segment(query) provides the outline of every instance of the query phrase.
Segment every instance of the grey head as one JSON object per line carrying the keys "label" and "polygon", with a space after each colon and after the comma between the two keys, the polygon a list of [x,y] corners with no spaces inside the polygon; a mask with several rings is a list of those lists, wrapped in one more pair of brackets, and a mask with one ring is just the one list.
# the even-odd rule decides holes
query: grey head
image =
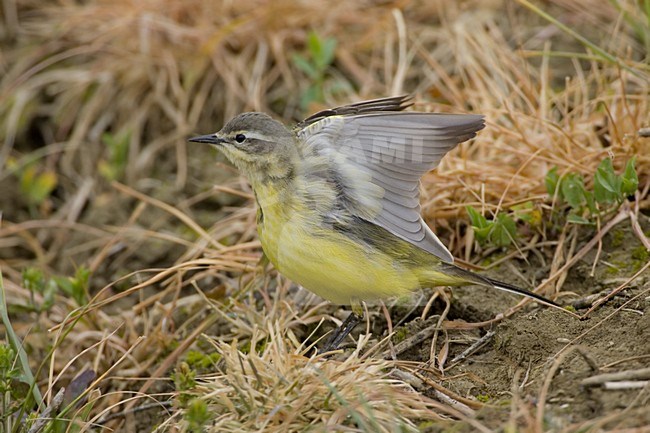
{"label": "grey head", "polygon": [[247,112],[239,115],[230,120],[221,130],[216,133],[192,138],[188,141],[212,144],[224,153],[228,159],[248,176],[253,177],[258,171],[270,175],[278,175],[285,171],[282,166],[296,151],[295,134],[279,122],[273,119],[268,114],[257,112]]}

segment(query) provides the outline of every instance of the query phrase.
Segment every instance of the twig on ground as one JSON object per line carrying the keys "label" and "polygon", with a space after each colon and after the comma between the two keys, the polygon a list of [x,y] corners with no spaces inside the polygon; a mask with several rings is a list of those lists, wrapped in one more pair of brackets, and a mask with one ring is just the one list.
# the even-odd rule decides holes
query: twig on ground
{"label": "twig on ground", "polygon": [[[407,370],[417,378],[422,381],[425,385],[434,389],[445,395],[453,400],[460,402],[463,405],[472,409],[480,409],[486,406],[485,404],[478,401],[461,396],[446,388],[442,385],[436,382],[430,378],[419,373],[411,369]],[[436,370],[429,370],[428,371],[433,372]],[[423,390],[427,390],[426,386]]]}
{"label": "twig on ground", "polygon": [[51,402],[45,409],[36,419],[34,423],[30,429],[29,429],[28,433],[39,433],[45,426],[58,412],[64,400],[65,392],[65,388],[62,387],[53,398]]}
{"label": "twig on ground", "polygon": [[604,370],[608,369],[614,366],[619,364],[628,362],[637,361],[650,358],[650,354],[646,355],[633,356],[621,359],[615,361],[602,366],[601,369]]}
{"label": "twig on ground", "polygon": [[570,305],[577,310],[588,308],[592,306],[596,300],[597,300],[610,294],[614,290],[612,289],[608,290],[602,291],[598,293],[589,295],[579,299],[572,301]]}
{"label": "twig on ground", "polygon": [[[441,290],[440,293],[442,298],[445,302],[445,308],[441,314],[438,320],[437,325],[434,329],[434,333],[432,339],[430,353],[429,363],[434,365],[437,359],[436,354],[436,350],[438,334],[441,329],[443,329],[442,325],[447,316],[449,312],[451,307],[451,303],[449,298],[444,291]],[[445,334],[446,336],[446,329],[444,329]],[[440,361],[438,364],[440,365]]]}
{"label": "twig on ground", "polygon": [[456,363],[464,359],[468,356],[473,353],[487,343],[496,333],[495,331],[488,331],[485,335],[480,338],[465,350],[451,360],[452,366],[448,368],[451,368]]}
{"label": "twig on ground", "polygon": [[650,384],[650,381],[622,381],[618,382],[605,382],[602,387],[607,390],[624,390],[644,388]]}
{"label": "twig on ground", "polygon": [[591,386],[600,385],[609,382],[621,381],[642,380],[650,379],[650,368],[642,368],[640,369],[623,371],[612,373],[605,373],[589,377],[581,381],[581,385],[586,386]]}
{"label": "twig on ground", "polygon": [[[472,417],[474,417],[474,410],[482,407],[485,405],[455,394],[429,379],[413,371],[405,371],[397,368],[392,371],[393,376],[404,382],[409,384],[419,392],[432,392],[444,404],[437,409],[450,415],[464,420],[474,427],[476,431],[488,433],[492,431]],[[430,386],[433,390],[426,387]]]}
{"label": "twig on ground", "polygon": [[[400,380],[407,383],[420,392],[430,391],[424,384],[423,380],[418,377],[414,374],[410,372],[396,368],[390,373]],[[474,415],[474,410],[465,404],[434,388],[433,392],[439,400],[451,406],[467,415]]]}
{"label": "twig on ground", "polygon": [[[401,354],[410,349],[418,345],[433,335],[435,331],[439,324],[436,323],[425,328],[395,345],[393,349],[396,356]],[[387,350],[382,353],[381,357],[387,359],[391,357],[391,350]]]}

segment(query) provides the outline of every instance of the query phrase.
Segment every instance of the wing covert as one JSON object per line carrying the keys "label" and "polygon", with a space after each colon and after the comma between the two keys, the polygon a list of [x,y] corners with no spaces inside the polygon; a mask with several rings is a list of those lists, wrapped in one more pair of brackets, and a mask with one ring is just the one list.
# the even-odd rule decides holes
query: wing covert
{"label": "wing covert", "polygon": [[[422,175],[437,166],[444,155],[458,144],[475,136],[484,126],[483,116],[474,115],[387,111],[381,111],[364,114],[342,115],[338,114],[326,115],[322,112],[320,117],[308,122],[298,133],[304,143],[303,151],[327,158],[331,168],[342,185],[342,192],[347,210],[353,214],[376,224],[405,240],[435,255],[445,262],[453,262],[453,256],[421,218],[419,199],[419,182]],[[397,103],[404,101],[392,100]]]}

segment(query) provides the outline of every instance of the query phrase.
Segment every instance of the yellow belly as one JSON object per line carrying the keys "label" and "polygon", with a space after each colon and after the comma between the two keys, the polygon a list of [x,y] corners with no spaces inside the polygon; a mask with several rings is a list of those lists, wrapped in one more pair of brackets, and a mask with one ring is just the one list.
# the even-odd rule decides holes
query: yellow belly
{"label": "yellow belly", "polygon": [[420,288],[419,279],[412,270],[382,252],[361,243],[355,242],[340,232],[326,229],[308,214],[295,213],[288,217],[282,215],[265,212],[263,221],[258,226],[258,231],[262,245],[266,255],[280,273],[305,288],[334,303],[347,304],[354,300],[369,300],[394,296],[401,296]]}

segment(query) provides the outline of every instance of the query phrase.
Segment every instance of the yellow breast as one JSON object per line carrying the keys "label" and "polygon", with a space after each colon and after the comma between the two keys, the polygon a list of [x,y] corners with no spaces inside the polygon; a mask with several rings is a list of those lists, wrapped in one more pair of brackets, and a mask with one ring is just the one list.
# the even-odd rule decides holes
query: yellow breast
{"label": "yellow breast", "polygon": [[420,287],[419,279],[412,270],[383,253],[363,243],[355,241],[322,223],[322,217],[316,212],[297,203],[280,200],[269,201],[259,200],[263,203],[258,223],[258,232],[265,253],[278,271],[294,282],[332,302],[340,304],[348,304],[353,300],[368,300],[393,296],[401,296]]}

